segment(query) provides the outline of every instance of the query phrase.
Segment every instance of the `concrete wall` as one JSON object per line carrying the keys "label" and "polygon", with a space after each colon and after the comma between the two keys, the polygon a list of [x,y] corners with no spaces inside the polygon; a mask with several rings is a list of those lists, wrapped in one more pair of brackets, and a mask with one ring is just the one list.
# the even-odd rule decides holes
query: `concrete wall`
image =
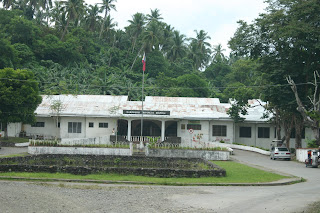
{"label": "concrete wall", "polygon": [[55,137],[60,138],[60,128],[58,128],[56,124],[56,120],[51,117],[37,117],[36,121],[39,122],[43,122],[45,123],[44,127],[31,127],[31,125],[29,124],[24,124],[23,126],[23,130],[26,131],[28,137],[29,136],[35,136],[39,135],[40,136],[44,136],[44,138],[51,137]]}
{"label": "concrete wall", "polygon": [[132,147],[131,149],[111,148],[95,148],[75,147],[41,147],[29,146],[28,149],[28,153],[33,155],[48,154],[68,154],[89,155],[104,155],[131,156],[132,154]]}
{"label": "concrete wall", "polygon": [[157,157],[182,158],[200,158],[208,160],[230,160],[230,153],[226,151],[217,151],[199,150],[195,150],[175,149],[150,149],[146,146],[146,155],[149,157]]}
{"label": "concrete wall", "polygon": [[[216,121],[212,120],[214,121],[210,121],[210,126],[207,131],[209,131],[209,133],[210,137],[208,141],[218,142],[222,140],[228,143],[230,143],[234,141],[234,125],[233,121]],[[227,135],[225,136],[212,136],[212,131],[213,125],[226,125],[227,129]]]}
{"label": "concrete wall", "polygon": [[[9,123],[7,126],[7,132],[9,137],[18,137],[21,130],[21,123]],[[2,132],[0,128],[1,137],[4,137],[4,132],[3,130]]]}
{"label": "concrete wall", "polygon": [[[307,151],[310,150],[315,150],[319,151],[317,150],[319,149],[306,148],[302,148],[304,149],[297,149],[296,152],[296,160],[300,162],[305,162],[305,158],[306,159],[308,158]],[[319,152],[318,152],[318,156],[319,156]]]}

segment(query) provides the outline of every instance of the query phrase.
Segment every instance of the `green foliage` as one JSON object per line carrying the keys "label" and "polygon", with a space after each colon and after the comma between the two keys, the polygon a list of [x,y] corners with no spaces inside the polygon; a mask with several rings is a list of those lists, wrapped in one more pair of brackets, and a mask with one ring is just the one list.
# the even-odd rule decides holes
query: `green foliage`
{"label": "green foliage", "polygon": [[37,107],[41,102],[42,98],[39,95],[39,91],[38,84],[35,80],[34,75],[31,71],[21,70],[15,70],[11,68],[6,68],[1,70],[0,71],[0,119],[3,123],[16,122],[30,123],[34,122],[35,118],[34,112]]}
{"label": "green foliage", "polygon": [[314,139],[312,140],[307,138],[306,140],[307,146],[307,148],[317,148],[320,146],[316,143],[318,142]]}

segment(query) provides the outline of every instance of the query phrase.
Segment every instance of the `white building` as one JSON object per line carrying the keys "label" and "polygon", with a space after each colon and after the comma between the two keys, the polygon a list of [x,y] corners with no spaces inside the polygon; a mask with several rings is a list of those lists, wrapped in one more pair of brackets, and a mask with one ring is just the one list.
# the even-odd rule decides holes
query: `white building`
{"label": "white building", "polygon": [[[274,124],[268,123],[268,120],[262,117],[264,110],[263,103],[256,100],[250,100],[249,105],[248,114],[244,122],[240,123],[236,123],[230,118],[226,112],[231,107],[231,103],[220,103],[219,99],[215,98],[162,97],[153,97],[147,96],[143,104],[143,116],[142,113],[142,101],[128,101],[128,96],[84,95],[57,95],[55,96],[43,96],[43,100],[36,111],[37,123],[33,125],[23,125],[20,130],[26,132],[27,135],[42,138],[59,138],[63,139],[74,138],[95,138],[104,136],[110,140],[110,136],[117,134],[119,138],[125,138],[130,141],[139,140],[138,137],[141,136],[141,122],[143,119],[143,136],[159,137],[161,141],[168,140],[180,141],[187,144],[202,142],[212,142],[223,141],[227,143],[238,143],[260,147],[269,148],[272,140],[276,138]],[[310,139],[312,134],[311,130],[306,130],[305,135]],[[294,137],[291,143],[291,147],[294,147]],[[306,146],[303,139],[303,147]],[[54,106],[59,106],[54,109]]]}

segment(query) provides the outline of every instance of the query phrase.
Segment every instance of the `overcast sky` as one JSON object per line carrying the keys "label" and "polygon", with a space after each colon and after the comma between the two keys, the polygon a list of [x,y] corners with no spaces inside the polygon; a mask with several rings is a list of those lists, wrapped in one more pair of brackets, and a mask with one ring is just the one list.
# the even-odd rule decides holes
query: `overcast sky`
{"label": "overcast sky", "polygon": [[[128,26],[128,20],[132,20],[132,15],[138,12],[145,14],[149,14],[151,9],[159,9],[164,21],[188,37],[195,37],[195,33],[194,30],[205,30],[211,38],[210,44],[214,45],[221,44],[226,51],[225,54],[229,53],[227,46],[228,40],[232,37],[238,26],[236,21],[243,20],[250,23],[262,13],[267,5],[263,2],[265,0],[118,0],[115,4],[117,11],[112,11],[111,15],[118,24],[118,28],[122,29],[126,26]],[[89,4],[93,4],[102,2],[102,0],[84,0]]]}

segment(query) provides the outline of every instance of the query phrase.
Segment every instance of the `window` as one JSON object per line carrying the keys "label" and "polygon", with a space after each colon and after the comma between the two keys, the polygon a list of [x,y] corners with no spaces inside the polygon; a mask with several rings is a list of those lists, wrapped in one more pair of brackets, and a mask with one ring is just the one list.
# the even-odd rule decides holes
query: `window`
{"label": "window", "polygon": [[187,124],[187,129],[200,130],[201,130],[201,125],[199,124]]}
{"label": "window", "polygon": [[89,127],[92,128],[94,127],[94,123],[93,122],[89,122]]}
{"label": "window", "polygon": [[244,138],[251,138],[251,127],[240,127],[239,137]]}
{"label": "window", "polygon": [[274,138],[277,138],[277,127],[275,127],[274,130]]}
{"label": "window", "polygon": [[68,133],[81,133],[81,122],[68,122]]}
{"label": "window", "polygon": [[108,123],[99,123],[99,128],[108,128]]}
{"label": "window", "polygon": [[57,125],[58,128],[60,128],[60,122],[58,122]]}
{"label": "window", "polygon": [[185,130],[185,124],[181,124],[181,129],[184,130]]}
{"label": "window", "polygon": [[270,138],[270,128],[268,127],[258,127],[258,138]]}
{"label": "window", "polygon": [[201,130],[201,125],[199,120],[189,120],[187,125],[187,129],[200,130]]}
{"label": "window", "polygon": [[32,123],[31,127],[45,127],[45,122],[37,122],[33,124]]}
{"label": "window", "polygon": [[224,125],[213,125],[212,128],[212,136],[227,136],[227,127]]}

